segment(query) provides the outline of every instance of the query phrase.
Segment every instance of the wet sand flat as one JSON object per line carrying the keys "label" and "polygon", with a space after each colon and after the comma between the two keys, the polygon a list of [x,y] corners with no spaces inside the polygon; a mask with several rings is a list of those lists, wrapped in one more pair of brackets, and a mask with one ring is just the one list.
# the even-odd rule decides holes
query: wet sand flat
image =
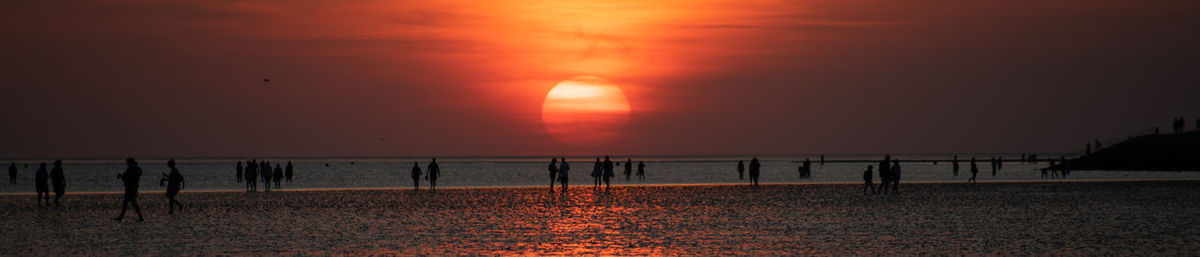
{"label": "wet sand flat", "polygon": [[567,195],[542,188],[487,188],[428,191],[394,190],[296,191],[263,193],[217,192],[183,193],[179,198],[188,208],[171,216],[166,214],[166,199],[160,194],[144,194],[139,198],[148,220],[141,222],[110,220],[120,211],[120,194],[68,194],[64,207],[36,207],[30,195],[0,195],[0,256],[80,255],[199,255],[456,254],[776,255],[1189,255],[1200,253],[1200,181],[1135,181],[1131,182],[1070,182],[954,184],[903,184],[899,195],[862,195],[860,185],[768,185],[757,188],[738,185],[678,185],[615,187],[606,192],[575,186]]}

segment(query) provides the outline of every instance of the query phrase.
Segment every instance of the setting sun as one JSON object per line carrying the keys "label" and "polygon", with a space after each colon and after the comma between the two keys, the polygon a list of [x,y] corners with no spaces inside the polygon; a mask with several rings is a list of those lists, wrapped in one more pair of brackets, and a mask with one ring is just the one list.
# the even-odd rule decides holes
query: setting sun
{"label": "setting sun", "polygon": [[547,95],[542,106],[542,120],[546,129],[557,141],[570,144],[585,145],[603,143],[617,138],[628,121],[630,113],[630,106],[625,94],[619,87],[601,78],[593,76],[578,76],[558,83]]}

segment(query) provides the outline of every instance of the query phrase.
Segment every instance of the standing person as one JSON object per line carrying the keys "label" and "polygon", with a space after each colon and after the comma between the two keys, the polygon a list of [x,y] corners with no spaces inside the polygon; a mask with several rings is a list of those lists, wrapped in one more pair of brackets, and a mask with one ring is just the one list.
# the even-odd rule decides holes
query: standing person
{"label": "standing person", "polygon": [[890,156],[886,156],[885,159],[878,164],[880,167],[878,171],[878,175],[881,180],[881,182],[878,188],[880,193],[884,194],[888,194],[888,189],[891,184],[890,175]]}
{"label": "standing person", "polygon": [[601,183],[601,177],[603,174],[603,170],[602,163],[599,158],[596,158],[593,169],[591,175],[592,178],[593,176],[594,184],[594,190],[599,188]]}
{"label": "standing person", "polygon": [[265,186],[264,188],[264,192],[270,192],[271,188],[272,176],[273,174],[270,163],[266,161],[261,163],[259,172],[262,180]]}
{"label": "standing person", "polygon": [[737,171],[739,176],[739,180],[743,180],[744,179],[744,175],[745,169],[744,162],[741,160],[739,160],[737,167]]}
{"label": "standing person", "polygon": [[639,181],[644,181],[645,177],[645,166],[644,161],[639,161],[637,172],[637,175],[639,179]]}
{"label": "standing person", "polygon": [[876,188],[874,187],[873,180],[873,166],[870,164],[863,174],[864,186],[864,194],[868,194],[868,188],[872,194],[877,194]]}
{"label": "standing person", "polygon": [[54,165],[50,173],[50,177],[53,187],[55,194],[55,206],[60,206],[60,200],[65,194],[65,177],[63,169],[61,160],[55,160]]}
{"label": "standing person", "polygon": [[177,170],[175,160],[171,159],[167,163],[169,170],[170,168],[169,174],[163,174],[163,176],[160,180],[160,186],[162,186],[165,181],[167,187],[166,196],[168,200],[169,214],[173,214],[176,205],[182,212],[183,206],[176,198],[180,191],[185,186],[184,178],[178,169]]}
{"label": "standing person", "polygon": [[611,178],[615,176],[614,171],[613,163],[610,158],[607,154],[603,163],[603,174],[602,178],[605,185],[605,190],[608,190],[611,186]]}
{"label": "standing person", "polygon": [[804,178],[810,178],[811,176],[811,162],[807,157],[803,163],[804,169]]}
{"label": "standing person", "polygon": [[293,166],[291,161],[288,161],[285,170],[286,181],[290,183],[290,181],[291,183],[293,178],[294,172]]}
{"label": "standing person", "polygon": [[548,168],[550,180],[550,189],[553,190],[555,181],[558,178],[558,174],[559,170],[557,166],[557,160],[556,158],[552,158],[552,160],[549,165]]}
{"label": "standing person", "polygon": [[632,166],[633,166],[631,158],[628,158],[627,161],[624,166],[624,173],[626,180],[626,181],[630,181],[630,179],[632,175]]}
{"label": "standing person", "polygon": [[235,179],[237,183],[242,183],[243,181],[244,173],[244,169],[241,161],[238,161],[236,165],[236,175]]}
{"label": "standing person", "polygon": [[16,162],[12,162],[8,168],[8,173],[10,180],[10,184],[16,184],[17,180],[17,175],[18,169],[15,163]]}
{"label": "standing person", "polygon": [[283,179],[284,173],[283,169],[280,164],[276,164],[274,170],[273,175],[273,179],[276,188],[281,188],[281,183]]}
{"label": "standing person", "polygon": [[247,163],[245,174],[245,181],[247,188],[247,192],[257,192],[257,179],[259,167],[257,160],[252,160]]}
{"label": "standing person", "polygon": [[997,165],[995,157],[993,157],[990,159],[991,165],[992,175],[993,177],[996,176],[997,170]]}
{"label": "standing person", "polygon": [[38,199],[38,206],[41,206],[44,201],[46,206],[49,206],[49,200],[50,196],[49,191],[47,166],[45,162],[41,162],[40,167],[36,170],[35,177],[35,188]]}
{"label": "standing person", "polygon": [[822,167],[825,163],[825,156],[826,155],[822,154],[820,156],[820,163],[819,163]]}
{"label": "standing person", "polygon": [[968,181],[973,184],[976,182],[976,178],[979,171],[976,162],[976,158],[974,157],[973,156],[970,162],[970,167],[972,176]]}
{"label": "standing person", "polygon": [[436,181],[440,173],[440,168],[436,161],[436,158],[433,158],[430,164],[428,165],[426,179],[429,181],[431,190],[436,191]]}
{"label": "standing person", "polygon": [[144,219],[137,201],[138,192],[142,170],[138,165],[135,159],[131,158],[126,159],[127,167],[125,173],[118,174],[118,178],[121,179],[124,185],[125,189],[124,199],[122,203],[122,210],[119,216],[113,219],[117,221],[121,221],[125,215],[128,206],[132,204],[135,212],[137,213],[139,217],[137,221],[141,223]]}
{"label": "standing person", "polygon": [[898,193],[898,186],[900,182],[901,174],[901,168],[898,160],[893,160],[893,163],[891,173],[891,180],[893,184],[891,188],[893,193]]}
{"label": "standing person", "polygon": [[752,181],[754,186],[758,186],[759,184],[759,178],[761,165],[758,159],[755,157],[750,161],[749,168],[749,174],[750,178]]}
{"label": "standing person", "polygon": [[953,164],[953,175],[956,176],[958,175],[959,171],[958,156],[956,155],[954,155]]}
{"label": "standing person", "polygon": [[559,168],[559,181],[561,185],[562,192],[567,192],[568,184],[569,177],[568,177],[570,166],[565,158],[561,158],[562,160],[561,164]]}
{"label": "standing person", "polygon": [[418,162],[414,162],[410,174],[413,181],[414,190],[419,190],[419,181],[422,173]]}

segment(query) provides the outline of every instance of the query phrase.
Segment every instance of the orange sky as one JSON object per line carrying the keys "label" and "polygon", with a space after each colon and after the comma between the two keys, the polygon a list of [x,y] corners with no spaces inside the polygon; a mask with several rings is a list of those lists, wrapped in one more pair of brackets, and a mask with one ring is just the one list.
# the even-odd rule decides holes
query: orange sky
{"label": "orange sky", "polygon": [[[1198,81],[1200,6],[1196,1],[901,1],[897,0],[825,1],[189,1],[97,0],[0,3],[0,31],[6,38],[1,53],[8,83],[0,92],[11,100],[0,103],[0,113],[14,124],[0,129],[0,157],[246,156],[257,155],[343,156],[348,155],[531,155],[568,153],[677,154],[903,153],[1067,151],[1095,138],[1120,137],[1179,115],[1200,116]],[[596,75],[617,84],[627,95],[632,116],[617,141],[601,146],[574,146],[555,142],[540,122],[543,98],[558,81],[581,75]]]}

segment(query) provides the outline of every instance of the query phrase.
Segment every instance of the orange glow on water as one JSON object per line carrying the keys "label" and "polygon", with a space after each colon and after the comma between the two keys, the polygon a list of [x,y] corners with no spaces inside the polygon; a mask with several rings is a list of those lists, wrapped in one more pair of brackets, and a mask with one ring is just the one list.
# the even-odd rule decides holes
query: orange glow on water
{"label": "orange glow on water", "polygon": [[625,94],[619,87],[601,78],[593,76],[579,76],[560,82],[546,95],[542,109],[542,121],[546,129],[557,141],[570,144],[585,145],[604,143],[611,141],[617,138],[628,122],[630,114],[630,106]]}

